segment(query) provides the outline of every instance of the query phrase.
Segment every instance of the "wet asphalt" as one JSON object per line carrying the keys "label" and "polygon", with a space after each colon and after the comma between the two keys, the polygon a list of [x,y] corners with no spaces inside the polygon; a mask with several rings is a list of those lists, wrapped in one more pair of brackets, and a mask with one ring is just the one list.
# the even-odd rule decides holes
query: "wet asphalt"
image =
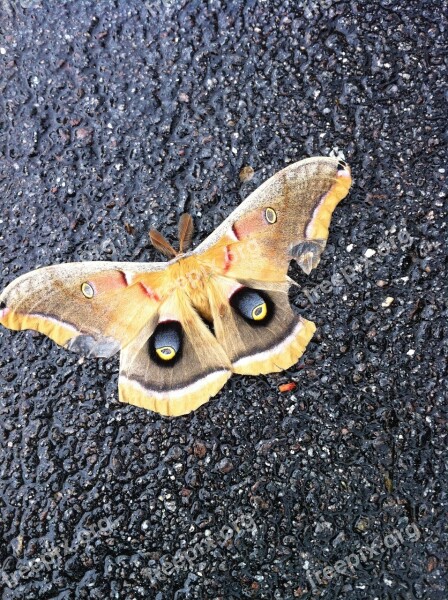
{"label": "wet asphalt", "polygon": [[[285,165],[305,157],[342,150],[354,173],[354,188],[334,213],[328,245],[319,267],[308,276],[290,268],[300,287],[290,290],[293,306],[319,327],[302,360],[287,372],[263,377],[234,376],[217,397],[189,416],[170,419],[117,402],[118,359],[81,359],[35,333],[0,331],[0,585],[3,599],[214,599],[447,599],[447,407],[444,386],[447,352],[446,257],[446,2],[291,0],[86,1],[0,0],[0,285],[38,266],[78,260],[160,260],[148,241],[149,227],[157,227],[173,240],[179,215],[188,210],[196,222],[195,244],[204,239],[252,190]],[[253,179],[240,181],[243,167],[254,169]],[[279,392],[284,383],[296,383],[294,390]]]}

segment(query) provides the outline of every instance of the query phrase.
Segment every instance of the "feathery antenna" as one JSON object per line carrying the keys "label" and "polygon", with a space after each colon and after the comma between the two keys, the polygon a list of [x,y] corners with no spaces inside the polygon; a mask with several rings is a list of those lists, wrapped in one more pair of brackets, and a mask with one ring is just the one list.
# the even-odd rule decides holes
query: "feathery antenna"
{"label": "feathery antenna", "polygon": [[182,253],[189,249],[194,229],[192,217],[187,213],[183,213],[180,218],[178,227],[179,235],[179,252]]}
{"label": "feathery antenna", "polygon": [[154,229],[151,229],[149,233],[150,240],[153,246],[167,257],[172,258],[178,254],[161,233]]}

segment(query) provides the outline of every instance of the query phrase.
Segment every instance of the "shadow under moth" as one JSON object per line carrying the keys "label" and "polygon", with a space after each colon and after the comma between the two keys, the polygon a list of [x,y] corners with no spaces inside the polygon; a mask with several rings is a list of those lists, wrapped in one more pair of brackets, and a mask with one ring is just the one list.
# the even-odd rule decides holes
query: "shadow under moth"
{"label": "shadow under moth", "polygon": [[271,177],[257,189],[194,251],[186,251],[193,232],[191,216],[183,215],[179,224],[179,252],[175,251],[159,232],[150,231],[151,243],[172,259],[167,262],[89,262],[62,264],[41,268],[20,277],[8,285],[0,296],[0,323],[13,330],[33,329],[46,335],[63,347],[90,356],[109,357],[120,351],[119,397],[121,401],[171,416],[187,414],[207,401],[218,392],[233,373],[252,375],[279,372],[292,366],[301,357],[315,330],[315,324],[293,313],[287,291],[293,282],[287,274],[290,261],[294,259],[307,275],[317,266],[326,244],[332,214],[336,206],[348,193],[351,183],[350,169],[342,159],[315,157],[292,164]]}

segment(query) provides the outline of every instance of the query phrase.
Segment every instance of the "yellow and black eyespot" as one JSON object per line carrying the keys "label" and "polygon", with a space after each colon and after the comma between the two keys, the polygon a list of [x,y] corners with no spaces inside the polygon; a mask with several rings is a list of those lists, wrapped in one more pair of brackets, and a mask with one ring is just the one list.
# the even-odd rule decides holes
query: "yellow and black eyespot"
{"label": "yellow and black eyespot", "polygon": [[88,299],[90,299],[94,297],[94,292],[95,294],[93,287],[90,283],[86,282],[83,282],[81,286],[81,290],[83,295]]}
{"label": "yellow and black eyespot", "polygon": [[273,304],[269,297],[265,293],[247,288],[240,288],[231,296],[230,301],[231,306],[248,322],[255,325],[263,325],[269,322],[273,315]]}
{"label": "yellow and black eyespot", "polygon": [[263,320],[267,315],[267,306],[266,302],[263,301],[263,302],[256,306],[252,311],[252,318],[257,321]]}
{"label": "yellow and black eyespot", "polygon": [[166,321],[159,324],[149,340],[149,353],[155,362],[161,366],[173,366],[181,356],[182,342],[182,328],[179,322],[175,321]]}
{"label": "yellow and black eyespot", "polygon": [[273,208],[269,207],[265,209],[265,215],[266,221],[270,224],[274,224],[277,220],[277,214],[275,210]]}
{"label": "yellow and black eyespot", "polygon": [[163,360],[167,361],[171,360],[175,357],[176,353],[176,350],[171,346],[164,346],[159,348],[155,348],[155,350],[158,356]]}

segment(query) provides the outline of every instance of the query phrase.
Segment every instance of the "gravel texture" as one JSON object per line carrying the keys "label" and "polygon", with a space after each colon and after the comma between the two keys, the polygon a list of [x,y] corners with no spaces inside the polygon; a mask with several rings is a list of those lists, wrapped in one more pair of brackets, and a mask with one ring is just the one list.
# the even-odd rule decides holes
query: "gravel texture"
{"label": "gravel texture", "polygon": [[[0,189],[1,215],[0,262],[2,286],[37,266],[76,260],[158,260],[147,239],[151,225],[174,237],[178,216],[186,209],[194,215],[198,243],[262,181],[292,161],[341,149],[352,168],[355,181],[351,193],[334,214],[328,247],[318,268],[308,277],[291,269],[301,287],[290,292],[295,307],[319,327],[301,362],[287,372],[265,377],[233,377],[219,396],[189,416],[172,420],[117,402],[118,360],[82,360],[37,334],[0,331],[0,550],[2,599],[285,599],[447,599],[447,415],[443,384],[447,353],[447,307],[444,300],[446,224],[445,169],[446,1],[387,0],[377,2],[265,0],[86,1],[0,0]],[[292,382],[297,389],[281,393],[277,386]]]}

